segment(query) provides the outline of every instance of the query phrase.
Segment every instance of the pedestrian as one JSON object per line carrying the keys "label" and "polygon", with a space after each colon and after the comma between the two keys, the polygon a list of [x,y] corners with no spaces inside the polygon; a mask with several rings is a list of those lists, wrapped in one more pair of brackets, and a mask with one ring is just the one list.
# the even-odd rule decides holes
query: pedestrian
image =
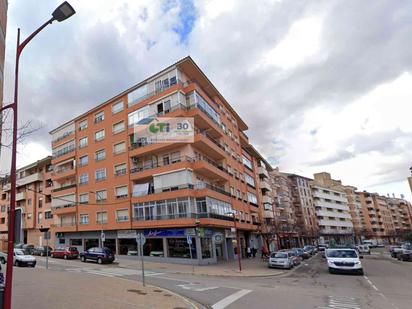
{"label": "pedestrian", "polygon": [[251,256],[251,249],[248,245],[247,250],[247,258],[250,258]]}
{"label": "pedestrian", "polygon": [[252,249],[252,254],[254,259],[256,256],[257,250],[254,246]]}
{"label": "pedestrian", "polygon": [[4,282],[5,284],[4,279],[4,273],[3,275],[1,264],[0,267],[0,286],[4,286]]}

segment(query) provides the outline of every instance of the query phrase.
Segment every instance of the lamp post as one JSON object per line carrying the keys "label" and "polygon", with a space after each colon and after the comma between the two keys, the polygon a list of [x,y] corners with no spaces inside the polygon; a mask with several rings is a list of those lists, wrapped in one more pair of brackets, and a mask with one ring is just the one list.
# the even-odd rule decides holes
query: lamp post
{"label": "lamp post", "polygon": [[8,246],[7,259],[10,263],[7,263],[5,288],[4,297],[4,309],[11,309],[12,284],[13,268],[13,253],[14,241],[15,213],[16,191],[16,165],[18,120],[17,114],[18,110],[18,84],[19,62],[20,56],[25,46],[40,32],[48,25],[55,21],[61,22],[75,14],[75,11],[69,3],[65,1],[52,13],[52,17],[36,30],[21,43],[20,42],[20,28],[18,28],[17,35],[16,61],[15,68],[15,79],[14,102],[1,108],[1,112],[7,108],[11,108],[13,111],[13,123],[12,146],[12,151],[10,175],[11,188],[10,197],[10,209],[8,233]]}
{"label": "lamp post", "polygon": [[226,213],[232,216],[233,216],[234,228],[236,232],[237,246],[237,253],[238,261],[239,271],[240,273],[242,269],[241,264],[241,252],[240,236],[237,228],[236,217],[234,212],[233,212]]}

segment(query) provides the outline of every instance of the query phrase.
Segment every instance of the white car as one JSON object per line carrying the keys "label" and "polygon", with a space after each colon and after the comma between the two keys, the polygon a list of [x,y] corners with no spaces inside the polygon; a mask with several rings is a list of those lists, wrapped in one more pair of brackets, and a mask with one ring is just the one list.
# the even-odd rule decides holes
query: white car
{"label": "white car", "polygon": [[294,267],[294,260],[293,262],[294,257],[291,252],[275,252],[271,254],[268,262],[268,266],[269,268],[276,267],[290,269]]}
{"label": "white car", "polygon": [[30,255],[25,255],[24,251],[20,249],[14,249],[14,265],[17,266],[28,266],[35,267],[36,263],[36,259],[34,256]]}
{"label": "white car", "polygon": [[369,245],[359,245],[356,247],[359,253],[362,254],[362,253],[367,254],[371,254],[370,248]]}
{"label": "white car", "polygon": [[325,256],[327,260],[328,269],[330,273],[344,272],[349,273],[355,273],[360,275],[364,274],[363,268],[360,259],[361,258],[356,250],[348,248],[341,248],[337,249],[326,249]]}

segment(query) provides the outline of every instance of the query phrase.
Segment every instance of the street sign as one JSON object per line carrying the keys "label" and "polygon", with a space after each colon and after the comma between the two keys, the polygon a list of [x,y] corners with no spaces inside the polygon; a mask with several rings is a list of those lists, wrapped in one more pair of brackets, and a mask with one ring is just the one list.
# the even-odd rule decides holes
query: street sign
{"label": "street sign", "polygon": [[143,233],[138,233],[136,236],[136,241],[138,245],[143,246],[145,244],[146,240],[146,239]]}
{"label": "street sign", "polygon": [[101,238],[102,242],[105,242],[105,233],[103,232],[101,232]]}
{"label": "street sign", "polygon": [[190,246],[192,243],[192,237],[189,235],[187,235],[187,242]]}

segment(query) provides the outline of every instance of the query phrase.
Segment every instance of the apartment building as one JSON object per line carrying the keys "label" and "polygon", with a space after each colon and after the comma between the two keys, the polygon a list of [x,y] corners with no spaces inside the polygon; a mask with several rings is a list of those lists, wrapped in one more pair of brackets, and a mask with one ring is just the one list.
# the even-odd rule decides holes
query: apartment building
{"label": "apartment building", "polygon": [[319,233],[319,229],[317,220],[316,211],[314,206],[312,194],[310,184],[312,179],[297,175],[293,174],[287,174],[287,175],[291,182],[290,181],[292,191],[294,214],[296,218],[299,229],[300,237],[304,244],[313,244],[318,239]]}
{"label": "apartment building", "polygon": [[[242,253],[252,239],[256,239],[262,215],[262,204],[258,162],[250,147],[245,131],[248,127],[189,56],[176,63],[107,101],[51,131],[54,173],[52,179],[54,184],[52,213],[56,218],[54,229],[57,245],[71,245],[83,250],[102,243],[119,254],[136,254],[136,231],[146,236],[144,255],[156,259],[188,263],[191,255],[186,237],[193,236],[192,255],[196,264],[213,263],[220,259],[232,260],[239,251],[233,227],[235,216],[240,237]],[[185,117],[194,120],[194,131],[193,142],[154,142],[149,138],[136,135],[136,127],[147,119],[166,119]]]}
{"label": "apartment building", "polygon": [[345,191],[348,202],[348,206],[350,210],[350,213],[353,225],[353,229],[356,242],[359,243],[363,240],[364,236],[365,226],[365,220],[359,195],[356,193],[357,188],[352,186],[343,186],[344,191]]}
{"label": "apartment building", "polygon": [[408,233],[412,232],[412,211],[411,204],[407,201],[401,198],[391,197],[386,197],[387,204],[389,209],[391,213],[392,221],[394,226],[395,232],[396,241],[401,240],[404,235]]}
{"label": "apartment building", "polygon": [[396,233],[395,226],[392,219],[392,214],[387,201],[386,197],[380,196],[376,193],[370,193],[365,191],[358,193],[361,203],[365,221],[365,230],[364,234],[366,238],[372,238],[377,240],[381,242],[391,242],[395,241]]}
{"label": "apartment building", "polygon": [[[36,246],[46,245],[43,235],[38,228],[50,228],[53,223],[53,217],[51,209],[51,191],[53,185],[51,179],[52,175],[51,156],[45,158],[23,167],[17,170],[16,214],[15,239],[15,243],[21,243],[32,244]],[[8,215],[10,195],[10,185],[9,178],[5,176],[2,180],[0,191],[0,238],[2,242],[6,242],[8,237]],[[55,241],[52,238],[51,242]]]}
{"label": "apartment building", "polygon": [[311,183],[312,194],[318,222],[319,228],[320,242],[324,242],[342,244],[353,242],[353,225],[347,198],[345,191],[343,190],[341,181],[332,179],[329,173],[322,172],[320,173],[314,174],[314,179]]}
{"label": "apartment building", "polygon": [[286,174],[280,172],[279,168],[275,168],[270,174],[271,184],[273,192],[274,206],[274,211],[276,235],[278,239],[278,248],[288,248],[300,246],[300,240],[299,238],[301,230],[295,215],[294,210],[291,181]]}

